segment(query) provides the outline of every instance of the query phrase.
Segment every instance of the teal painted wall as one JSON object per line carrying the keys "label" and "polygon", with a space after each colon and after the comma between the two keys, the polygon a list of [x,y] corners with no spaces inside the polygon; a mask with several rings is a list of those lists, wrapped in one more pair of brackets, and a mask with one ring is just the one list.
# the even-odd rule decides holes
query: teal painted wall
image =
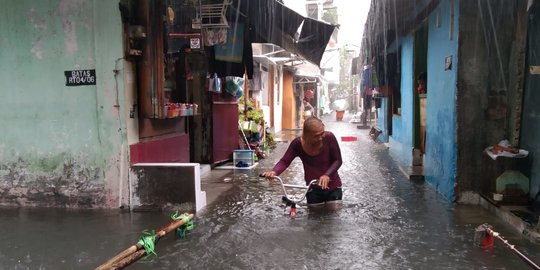
{"label": "teal painted wall", "polygon": [[[51,0],[45,1],[23,0],[5,0],[0,11],[0,79],[2,83],[0,105],[0,160],[0,204],[88,207],[110,207],[120,202],[117,194],[122,176],[122,161],[127,159],[123,150],[126,138],[125,129],[125,117],[117,104],[123,104],[122,52],[122,25],[117,1],[79,0]],[[65,87],[64,70],[96,69],[97,85],[89,86]],[[120,69],[116,83],[113,69]]]}
{"label": "teal painted wall", "polygon": [[402,38],[401,45],[401,115],[393,115],[392,126],[392,136],[389,137],[390,151],[391,155],[403,165],[408,166],[412,165],[413,131],[413,118],[414,114],[413,109],[413,64],[413,44],[414,38],[412,34]]}
{"label": "teal painted wall", "polygon": [[[450,40],[450,0],[441,0],[438,6],[428,17],[428,55],[427,59],[428,81],[427,111],[426,148],[424,160],[424,174],[427,182],[434,186],[436,190],[449,200],[453,200],[456,174],[457,147],[456,136],[456,102],[457,60],[459,14],[459,1],[454,1],[453,35]],[[401,164],[405,166],[412,166],[412,150],[414,146],[414,91],[415,82],[413,82],[414,74],[414,31],[400,40],[401,50],[401,115],[393,115],[393,133],[389,139],[390,153]],[[450,70],[444,70],[445,56],[452,56],[454,67]]]}
{"label": "teal painted wall", "polygon": [[[426,181],[433,185],[437,191],[449,200],[454,200],[454,189],[456,178],[457,145],[456,136],[457,129],[456,118],[456,93],[458,57],[457,58],[458,44],[459,10],[459,1],[442,0],[429,17],[428,36],[428,78],[426,144],[426,151],[424,159],[424,173]],[[452,56],[453,63],[451,70],[445,70],[445,60],[446,56]],[[454,3],[454,14],[452,35],[450,29],[450,20],[451,6],[450,2]]]}
{"label": "teal painted wall", "polygon": [[377,139],[381,142],[385,143],[388,142],[389,135],[389,131],[387,127],[387,123],[388,117],[392,117],[387,113],[388,111],[388,106],[390,106],[389,102],[389,98],[385,97],[384,97],[382,98],[381,99],[381,107],[377,109],[377,115],[378,117],[377,122],[377,126],[382,132],[378,137]]}

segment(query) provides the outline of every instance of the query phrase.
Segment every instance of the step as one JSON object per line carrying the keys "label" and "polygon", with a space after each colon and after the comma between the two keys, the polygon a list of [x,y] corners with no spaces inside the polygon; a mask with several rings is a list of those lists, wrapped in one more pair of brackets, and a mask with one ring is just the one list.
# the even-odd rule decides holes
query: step
{"label": "step", "polygon": [[200,173],[201,177],[210,172],[211,170],[211,165],[209,164],[200,164]]}
{"label": "step", "polygon": [[401,172],[410,180],[416,182],[424,182],[423,167],[424,166],[409,166],[407,167],[399,166]]}

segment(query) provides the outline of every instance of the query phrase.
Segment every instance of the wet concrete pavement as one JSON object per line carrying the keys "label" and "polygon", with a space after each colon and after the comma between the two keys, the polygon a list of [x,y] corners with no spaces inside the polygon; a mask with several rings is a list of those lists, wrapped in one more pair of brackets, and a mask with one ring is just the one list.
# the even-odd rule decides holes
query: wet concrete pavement
{"label": "wet concrete pavement", "polygon": [[[280,186],[258,177],[258,173],[272,167],[286,149],[288,143],[280,143],[269,158],[262,160],[254,170],[213,171],[204,178],[204,187],[211,203],[196,216],[194,229],[186,239],[177,239],[171,235],[160,241],[156,251],[158,255],[132,265],[127,269],[530,269],[516,256],[497,241],[493,249],[483,250],[473,245],[474,228],[483,223],[489,223],[520,250],[534,259],[540,254],[540,248],[530,243],[490,212],[479,206],[456,205],[446,201],[426,184],[412,182],[402,175],[397,165],[389,156],[385,145],[373,142],[368,135],[368,130],[361,130],[346,121],[338,122],[328,116],[325,120],[327,129],[335,133],[338,139],[342,136],[356,136],[358,141],[340,142],[344,163],[339,171],[345,186],[342,209],[335,211],[316,211],[300,208],[295,220],[289,220],[280,201],[281,191]],[[4,229],[0,251],[0,269],[91,269],[137,241],[142,230],[158,228],[169,222],[169,213],[120,213],[116,211],[78,211],[41,209],[2,209],[0,213],[0,227]],[[301,162],[296,159],[282,176],[288,183],[299,184],[303,182]]]}

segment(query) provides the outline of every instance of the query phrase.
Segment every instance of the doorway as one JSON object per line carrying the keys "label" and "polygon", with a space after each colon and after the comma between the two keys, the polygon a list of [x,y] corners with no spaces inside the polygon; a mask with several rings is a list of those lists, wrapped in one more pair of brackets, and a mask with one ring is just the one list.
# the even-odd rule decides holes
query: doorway
{"label": "doorway", "polygon": [[[413,99],[414,117],[413,138],[415,153],[414,158],[417,158],[416,152],[420,152],[421,156],[425,153],[426,133],[426,128],[427,92],[427,61],[428,39],[428,23],[424,23],[416,30],[414,40],[413,73]],[[423,79],[425,84],[421,87],[420,86],[419,81]],[[417,165],[421,165],[421,160],[416,161]]]}
{"label": "doorway", "polygon": [[540,3],[534,3],[529,10],[528,34],[526,66],[525,75],[525,86],[523,100],[523,107],[521,129],[520,147],[528,150],[532,158],[530,181],[530,194],[532,201],[536,206],[540,206],[540,140],[538,140],[540,133],[540,123],[538,115],[540,115],[540,108],[538,105],[540,102],[540,92],[537,91],[540,86],[540,55],[537,53],[540,49]]}

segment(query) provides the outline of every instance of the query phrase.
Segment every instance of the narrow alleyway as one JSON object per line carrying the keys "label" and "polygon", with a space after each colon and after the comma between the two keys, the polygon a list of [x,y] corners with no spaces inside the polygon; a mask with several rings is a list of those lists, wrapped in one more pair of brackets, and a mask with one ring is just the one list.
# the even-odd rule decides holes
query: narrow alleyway
{"label": "narrow alleyway", "polygon": [[[351,142],[340,142],[344,162],[339,172],[344,182],[345,189],[342,209],[334,212],[314,212],[301,207],[294,221],[285,216],[280,200],[281,196],[280,186],[258,177],[258,173],[272,167],[286,149],[288,143],[280,143],[270,157],[260,162],[254,171],[235,171],[232,175],[231,188],[195,217],[195,228],[184,240],[169,236],[160,241],[156,251],[158,256],[138,262],[128,269],[528,269],[527,265],[497,241],[493,250],[485,251],[473,245],[474,228],[483,223],[489,223],[526,254],[540,255],[540,248],[524,240],[492,214],[477,206],[456,206],[444,200],[426,184],[411,182],[404,177],[389,156],[385,145],[376,143],[368,137],[368,130],[361,130],[346,121],[337,122],[331,117],[325,118],[327,130],[333,131],[338,139],[342,136],[356,136],[359,140]],[[0,227],[4,229],[0,251],[0,269],[91,269],[136,241],[143,229],[155,229],[168,222],[168,213],[123,213],[96,211],[72,211],[43,209],[21,210],[0,210]],[[302,165],[297,159],[282,176],[290,183],[302,184]]]}

